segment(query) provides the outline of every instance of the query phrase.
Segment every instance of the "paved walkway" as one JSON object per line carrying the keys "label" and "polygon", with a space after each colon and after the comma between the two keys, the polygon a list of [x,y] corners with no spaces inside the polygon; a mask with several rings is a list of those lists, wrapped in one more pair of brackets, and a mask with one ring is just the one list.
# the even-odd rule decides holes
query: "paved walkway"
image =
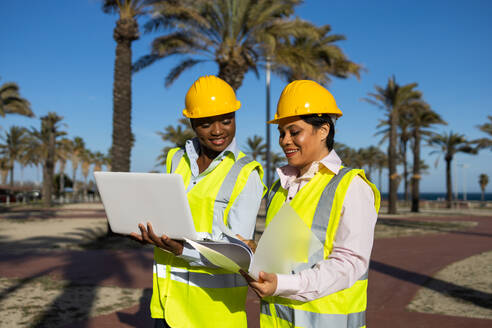
{"label": "paved walkway", "polygon": [[[368,313],[367,318],[368,326],[381,328],[388,327],[410,327],[471,327],[475,328],[492,326],[492,320],[485,320],[405,311],[405,307],[409,304],[417,291],[422,285],[431,280],[433,275],[450,264],[480,253],[492,250],[492,217],[473,217],[457,218],[453,217],[453,221],[477,221],[478,225],[469,230],[450,233],[385,239],[377,239],[374,245],[369,275]],[[467,290],[459,285],[458,281],[454,284],[442,282],[441,286],[450,292],[451,297],[463,298]],[[481,299],[466,299],[480,306],[486,306]],[[488,307],[492,301],[492,295],[485,295],[489,300]],[[440,218],[432,217],[427,220],[447,220]]]}
{"label": "paved walkway", "polygon": [[[477,221],[478,225],[468,230],[436,235],[379,239],[375,241],[369,276],[369,303],[367,319],[369,327],[445,327],[492,327],[492,320],[485,320],[412,312],[404,309],[422,285],[432,279],[433,275],[448,265],[452,263],[482,252],[492,250],[492,217],[453,217],[453,221]],[[152,249],[140,250],[118,250],[58,251],[26,253],[22,254],[4,252],[0,253],[0,276],[32,279],[45,275],[74,282],[100,286],[117,286],[131,288],[145,288],[144,296],[139,305],[130,308],[76,323],[70,324],[65,327],[152,327],[148,307],[151,291],[151,275]],[[255,295],[249,294],[247,309],[251,327],[258,327],[258,312],[259,302]],[[442,282],[441,286],[450,291],[453,297],[462,298],[466,289],[459,286],[459,281],[454,284]],[[482,299],[466,299],[480,306],[487,306]],[[8,296],[12,288],[0,295],[0,300]],[[420,218],[418,220],[446,220],[441,218]],[[96,210],[92,214],[97,216],[102,214]],[[481,295],[490,300],[492,295]],[[73,217],[79,217],[74,210]],[[69,214],[63,213],[64,218]]]}

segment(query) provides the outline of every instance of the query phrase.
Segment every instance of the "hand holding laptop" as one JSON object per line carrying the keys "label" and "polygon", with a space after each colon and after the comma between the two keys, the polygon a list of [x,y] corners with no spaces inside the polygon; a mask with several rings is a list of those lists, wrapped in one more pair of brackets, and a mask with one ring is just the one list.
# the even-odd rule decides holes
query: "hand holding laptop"
{"label": "hand holding laptop", "polygon": [[163,234],[161,237],[157,236],[154,232],[152,226],[150,222],[147,223],[147,228],[142,224],[137,225],[142,233],[140,235],[134,232],[130,233],[130,237],[135,240],[143,244],[151,244],[165,250],[175,254],[177,256],[182,254],[183,250],[183,241],[174,240]]}
{"label": "hand holding laptop", "polygon": [[[109,223],[113,232],[128,235],[134,233],[141,236],[143,241],[151,241],[150,237],[144,240],[144,236],[149,236],[148,229],[144,224],[151,223],[155,237],[164,235],[173,239],[183,240],[187,238],[194,240],[201,239],[196,231],[187,198],[182,177],[177,174],[106,172],[95,172],[94,174]],[[138,227],[142,224],[146,234],[142,235],[142,229]]]}

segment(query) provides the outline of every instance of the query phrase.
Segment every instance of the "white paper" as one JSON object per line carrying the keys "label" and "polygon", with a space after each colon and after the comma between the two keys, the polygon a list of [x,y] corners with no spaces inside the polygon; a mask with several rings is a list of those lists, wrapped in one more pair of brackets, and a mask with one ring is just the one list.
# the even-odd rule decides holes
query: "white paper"
{"label": "white paper", "polygon": [[232,272],[239,272],[241,267],[235,262],[228,257],[219,252],[201,244],[197,242],[187,239],[186,241],[203,255],[209,261],[213,264],[217,266]]}
{"label": "white paper", "polygon": [[251,249],[244,243],[237,239],[229,238],[230,242],[200,241],[185,240],[213,264],[233,272],[238,272],[240,268],[247,271],[251,262],[251,258],[253,255]]}
{"label": "white paper", "polygon": [[213,264],[232,272],[237,272],[241,269],[248,272],[251,277],[258,281],[258,275],[260,271],[272,273],[289,274],[297,264],[304,262],[311,255],[322,248],[322,244],[289,204],[285,204],[274,217],[260,239],[258,246],[254,255],[246,244],[237,239],[230,237],[231,243],[207,241],[198,241],[186,240]]}
{"label": "white paper", "polygon": [[259,242],[251,264],[249,270],[250,275],[257,279],[260,271],[272,273],[289,274],[294,268],[298,264],[305,261],[308,257],[323,247],[320,241],[316,237],[311,230],[302,220],[292,207],[288,204],[284,204],[272,220],[263,234]]}

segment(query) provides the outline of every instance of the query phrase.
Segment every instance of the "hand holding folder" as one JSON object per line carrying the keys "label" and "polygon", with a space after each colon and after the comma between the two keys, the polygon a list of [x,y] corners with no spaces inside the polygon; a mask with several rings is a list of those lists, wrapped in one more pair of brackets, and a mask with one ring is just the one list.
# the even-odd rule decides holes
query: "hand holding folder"
{"label": "hand holding folder", "polygon": [[213,264],[232,272],[245,272],[251,279],[258,280],[260,272],[288,274],[299,264],[305,262],[309,256],[320,250],[323,246],[313,233],[292,208],[289,204],[285,204],[273,219],[263,234],[259,242],[255,253],[242,241],[233,237],[229,236],[231,243],[206,242],[186,240]]}

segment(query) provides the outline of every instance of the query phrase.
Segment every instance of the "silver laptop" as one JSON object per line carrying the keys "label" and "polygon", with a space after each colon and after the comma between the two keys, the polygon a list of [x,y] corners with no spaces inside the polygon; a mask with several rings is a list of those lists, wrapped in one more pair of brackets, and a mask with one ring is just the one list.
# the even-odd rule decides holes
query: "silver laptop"
{"label": "silver laptop", "polygon": [[151,223],[155,233],[159,236],[164,234],[174,239],[182,239],[186,238],[194,240],[199,239],[195,230],[189,205],[185,191],[182,177],[177,174],[143,173],[103,172],[95,172],[94,175],[112,232],[128,235],[132,232],[140,233],[138,223],[146,224]]}

